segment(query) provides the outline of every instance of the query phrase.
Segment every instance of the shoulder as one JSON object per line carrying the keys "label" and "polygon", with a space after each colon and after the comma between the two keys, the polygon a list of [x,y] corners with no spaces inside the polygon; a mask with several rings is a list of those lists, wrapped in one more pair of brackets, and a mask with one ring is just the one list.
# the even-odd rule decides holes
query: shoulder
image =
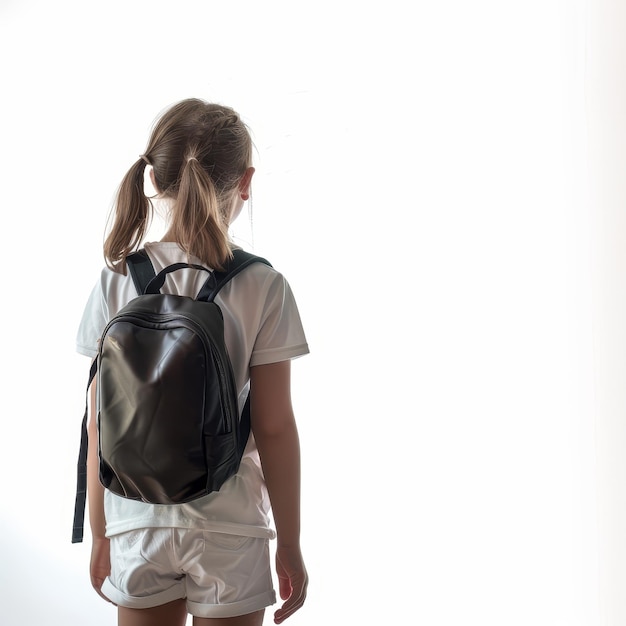
{"label": "shoulder", "polygon": [[254,297],[258,297],[264,299],[281,294],[290,289],[288,282],[284,275],[274,267],[263,262],[253,262],[231,280],[223,289],[220,293],[225,294],[229,292],[246,292]]}
{"label": "shoulder", "polygon": [[117,273],[105,266],[100,272],[99,278],[95,283],[85,305],[79,326],[76,343],[78,352],[87,356],[94,357],[97,353],[97,345],[101,334],[110,318],[136,293],[131,279],[127,276]]}
{"label": "shoulder", "polygon": [[114,315],[130,300],[138,295],[131,277],[129,273],[124,274],[115,271],[105,266],[101,271],[99,280],[99,284],[101,296],[106,309],[108,319]]}

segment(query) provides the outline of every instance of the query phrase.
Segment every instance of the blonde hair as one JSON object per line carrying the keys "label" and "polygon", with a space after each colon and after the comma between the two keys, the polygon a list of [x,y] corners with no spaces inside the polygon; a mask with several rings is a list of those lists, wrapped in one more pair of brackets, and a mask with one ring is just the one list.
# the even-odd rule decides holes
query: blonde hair
{"label": "blonde hair", "polygon": [[198,257],[202,263],[212,268],[222,269],[225,263],[232,255],[228,233],[228,211],[239,182],[252,161],[252,141],[248,129],[234,110],[228,107],[193,98],[181,101],[166,110],[155,124],[145,152],[131,167],[120,184],[115,203],[112,227],[104,242],[104,254],[107,265],[116,271],[125,272],[125,258],[142,243],[153,215],[153,205],[144,192],[144,173],[147,163],[152,166],[157,189],[162,196],[173,200],[171,214],[170,233],[188,255]]}

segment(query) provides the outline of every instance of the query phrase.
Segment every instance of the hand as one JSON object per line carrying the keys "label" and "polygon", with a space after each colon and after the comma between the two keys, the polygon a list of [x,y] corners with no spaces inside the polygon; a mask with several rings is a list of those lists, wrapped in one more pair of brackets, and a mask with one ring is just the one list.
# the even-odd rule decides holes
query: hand
{"label": "hand", "polygon": [[285,600],[281,608],[274,613],[274,623],[279,624],[289,617],[296,611],[301,608],[306,598],[308,582],[308,577],[299,548],[291,548],[278,546],[276,554],[276,567],[279,584],[279,590],[281,599]]}
{"label": "hand", "polygon": [[90,570],[91,584],[99,595],[110,603],[110,601],[101,591],[102,586],[106,578],[110,573],[111,568],[110,563],[110,542],[109,538],[103,537],[94,537],[92,543],[92,548],[90,566]]}

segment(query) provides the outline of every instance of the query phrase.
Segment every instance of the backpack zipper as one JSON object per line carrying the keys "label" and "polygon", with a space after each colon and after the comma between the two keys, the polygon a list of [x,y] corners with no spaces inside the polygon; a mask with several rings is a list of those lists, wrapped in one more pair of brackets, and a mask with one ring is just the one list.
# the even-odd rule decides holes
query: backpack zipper
{"label": "backpack zipper", "polygon": [[[192,318],[183,314],[160,314],[146,313],[140,316],[126,313],[115,317],[108,323],[102,336],[106,337],[110,328],[118,322],[130,321],[146,328],[150,328],[149,326],[140,322],[157,323],[175,321],[184,321],[189,324],[180,324],[180,326],[192,331],[201,338],[205,352],[205,358],[208,362],[207,346],[211,346],[212,342],[202,327]],[[229,405],[227,410],[233,424],[226,424],[227,428],[232,427],[233,429],[237,427],[237,419],[238,411],[235,411],[230,401],[230,393],[223,393],[228,390],[227,376],[220,359],[213,356],[213,350],[210,355],[212,361],[216,364],[219,375],[219,385],[222,392],[222,398],[226,399]],[[99,355],[102,351],[102,342],[99,347]],[[228,434],[232,430],[227,430]]]}

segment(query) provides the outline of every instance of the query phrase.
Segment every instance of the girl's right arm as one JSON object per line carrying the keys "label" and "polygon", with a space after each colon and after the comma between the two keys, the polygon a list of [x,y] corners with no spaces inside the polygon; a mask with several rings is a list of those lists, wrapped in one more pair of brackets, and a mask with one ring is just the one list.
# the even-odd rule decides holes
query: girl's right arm
{"label": "girl's right arm", "polygon": [[270,498],[277,536],[276,565],[280,595],[285,602],[274,614],[274,620],[278,625],[300,608],[305,601],[308,582],[308,577],[300,549],[300,453],[298,433],[292,407],[290,389],[290,360],[276,363],[256,366],[250,368],[251,428],[257,445]]}
{"label": "girl's right arm", "polygon": [[94,378],[89,391],[90,400],[89,404],[88,423],[87,488],[89,517],[92,536],[92,549],[90,565],[90,573],[92,586],[105,600],[110,601],[101,592],[102,583],[110,573],[110,552],[109,539],[105,537],[104,494],[104,488],[99,480],[98,444],[98,437],[96,425],[96,379]]}

